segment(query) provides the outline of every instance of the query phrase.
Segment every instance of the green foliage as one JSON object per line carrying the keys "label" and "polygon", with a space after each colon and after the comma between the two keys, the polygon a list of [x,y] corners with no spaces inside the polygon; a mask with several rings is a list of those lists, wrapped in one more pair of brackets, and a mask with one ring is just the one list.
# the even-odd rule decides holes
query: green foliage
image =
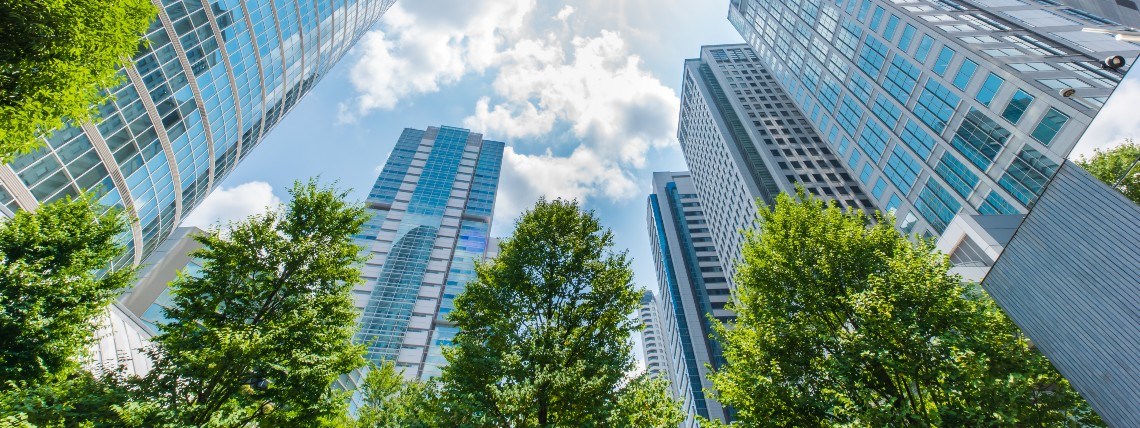
{"label": "green foliage", "polygon": [[0,224],[0,391],[67,378],[78,366],[78,360],[92,339],[97,327],[96,321],[108,305],[133,279],[133,267],[100,272],[110,267],[110,261],[125,249],[116,242],[116,236],[125,230],[126,222],[117,210],[106,211],[96,203],[92,195],[84,195],[76,199],[66,198],[40,207],[34,212],[18,211],[12,219]]}
{"label": "green foliage", "polygon": [[667,428],[676,427],[685,419],[685,415],[678,403],[671,397],[668,390],[669,386],[668,381],[643,374],[636,378],[632,379],[619,397],[615,411],[610,414],[607,426],[612,427],[640,427]]}
{"label": "green foliage", "polygon": [[798,197],[780,195],[774,209],[761,209],[759,231],[748,234],[736,292],[738,319],[733,327],[718,327],[727,364],[711,377],[721,403],[735,407],[742,426],[1061,426],[1100,425],[1100,421],[1043,356],[1033,350],[1017,328],[985,293],[948,274],[949,262],[927,242],[911,242],[894,230],[892,218],[880,218],[872,224],[862,213],[845,213],[833,204],[828,206],[800,190]]}
{"label": "green foliage", "polygon": [[98,105],[110,100],[103,88],[112,88],[122,81],[117,69],[130,63],[130,57],[139,49],[141,37],[157,14],[157,9],[147,0],[6,0],[0,3],[0,163],[7,163],[16,154],[30,152],[39,146],[38,137],[61,127],[67,122],[77,123],[94,119]]}
{"label": "green foliage", "polygon": [[[618,422],[652,420],[653,415],[664,414],[677,404],[669,400],[656,400],[641,388],[641,381],[622,388],[624,376],[633,366],[629,334],[639,325],[627,316],[637,308],[640,294],[631,284],[632,274],[626,254],[612,252],[613,238],[592,213],[582,211],[576,201],[540,201],[517,221],[514,235],[501,243],[499,256],[491,262],[476,264],[476,277],[456,300],[449,319],[461,329],[444,353],[449,363],[440,377],[439,410],[442,426],[579,427],[606,426]],[[620,410],[621,405],[651,405],[658,407]]]}
{"label": "green foliage", "polygon": [[361,428],[405,428],[438,426],[433,421],[433,409],[436,403],[432,402],[434,390],[434,383],[417,381],[405,381],[392,362],[387,362],[378,367],[373,366],[365,378],[365,383],[362,387],[364,404],[359,410],[355,426]]}
{"label": "green foliage", "polygon": [[[145,425],[238,427],[310,426],[345,411],[345,395],[329,388],[339,375],[364,366],[363,348],[351,344],[356,314],[349,292],[360,279],[359,263],[363,261],[353,240],[366,218],[362,207],[345,203],[343,192],[319,187],[312,181],[293,185],[289,206],[233,225],[225,232],[217,230],[195,238],[205,246],[193,255],[202,261],[203,268],[197,276],[181,276],[170,285],[174,303],[166,314],[172,320],[155,339],[154,365],[141,394],[154,405],[140,404],[133,414]],[[263,379],[269,382],[266,388],[257,384]]]}
{"label": "green foliage", "polygon": [[[1113,185],[1123,178],[1117,188],[1129,199],[1140,205],[1140,164],[1136,164],[1137,159],[1140,159],[1140,145],[1129,139],[1122,145],[1106,150],[1097,149],[1091,157],[1087,158],[1083,156],[1076,162],[1098,179],[1107,184]],[[1132,170],[1128,171],[1131,166]]]}
{"label": "green foliage", "polygon": [[68,427],[83,426],[90,427],[119,427],[124,425],[120,415],[130,395],[122,380],[113,374],[100,378],[80,369],[67,378],[29,385],[25,388],[16,389],[0,392],[0,428]]}

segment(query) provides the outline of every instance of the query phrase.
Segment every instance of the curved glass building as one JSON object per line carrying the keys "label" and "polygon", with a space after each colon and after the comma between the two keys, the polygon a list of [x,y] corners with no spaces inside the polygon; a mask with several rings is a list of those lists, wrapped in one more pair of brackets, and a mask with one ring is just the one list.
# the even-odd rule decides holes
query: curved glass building
{"label": "curved glass building", "polygon": [[116,99],[100,108],[100,122],[67,128],[51,134],[43,148],[0,167],[0,213],[9,216],[18,209],[31,210],[42,204],[87,190],[99,190],[102,204],[123,208],[131,217],[128,251],[115,264],[140,263],[257,143],[311,89],[396,0],[153,0],[161,12],[147,33],[148,45],[134,57],[134,65],[121,71],[125,83],[109,91]]}

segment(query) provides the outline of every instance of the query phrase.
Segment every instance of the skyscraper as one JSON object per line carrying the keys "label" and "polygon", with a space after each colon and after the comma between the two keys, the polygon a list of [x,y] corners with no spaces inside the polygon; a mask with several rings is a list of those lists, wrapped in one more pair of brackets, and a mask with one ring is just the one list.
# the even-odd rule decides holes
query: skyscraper
{"label": "skyscraper", "polygon": [[233,0],[153,0],[161,12],[145,36],[149,44],[135,56],[132,66],[120,71],[125,83],[108,91],[116,100],[100,107],[100,122],[59,130],[46,139],[45,147],[0,167],[0,213],[10,216],[17,209],[31,210],[44,203],[87,190],[100,189],[102,204],[124,208],[131,219],[127,253],[115,263],[140,263],[207,194],[328,71],[392,4],[394,0],[301,1]]}
{"label": "skyscraper", "polygon": [[454,307],[454,298],[462,292],[468,280],[473,278],[473,261],[485,257],[492,244],[488,238],[504,148],[504,143],[482,139],[480,134],[446,126],[424,130],[404,129],[366,201],[371,218],[357,239],[372,256],[363,269],[365,282],[354,290],[354,300],[362,312],[357,341],[367,345],[367,357],[376,362],[394,360],[407,377],[432,377],[445,363],[440,347],[448,344],[458,330],[445,317]]}
{"label": "skyscraper", "polygon": [[720,321],[731,319],[732,313],[724,309],[729,297],[729,286],[715,248],[705,212],[706,208],[688,172],[656,172],[653,181],[653,191],[647,202],[647,221],[658,281],[660,335],[665,349],[666,363],[673,395],[681,400],[686,414],[685,426],[695,426],[695,416],[726,421],[726,410],[712,397],[703,392],[712,387],[708,377],[710,367],[720,366],[722,359],[719,345],[708,337],[713,332],[708,313]]}
{"label": "skyscraper", "polygon": [[[741,230],[751,228],[757,217],[757,199],[770,206],[780,192],[794,193],[797,182],[817,197],[833,200],[850,209],[871,209],[875,207],[863,190],[864,185],[877,195],[884,193],[885,185],[881,180],[872,182],[869,172],[860,175],[861,185],[855,181],[837,155],[819,136],[747,44],[702,46],[700,58],[685,61],[678,138],[702,203],[712,241],[728,278],[734,277],[743,242]],[[838,137],[833,131],[828,138]]]}
{"label": "skyscraper", "polygon": [[[876,207],[897,209],[900,230],[931,236],[941,234],[955,214],[1023,214],[1040,193],[1048,176],[1052,175],[1121,77],[1118,71],[1101,69],[1101,59],[1115,54],[1134,59],[1140,46],[1104,35],[1082,32],[1083,27],[1105,27],[1103,21],[1094,15],[1047,0],[849,0],[832,3],[813,0],[732,0],[728,18],[820,135],[828,135],[827,143],[863,181],[883,185],[871,195]],[[733,96],[757,97],[756,88],[737,88]],[[1075,95],[1061,96],[1061,90],[1075,88]]]}
{"label": "skyscraper", "polygon": [[646,373],[650,376],[668,379],[670,371],[668,367],[668,358],[661,329],[661,321],[658,303],[652,292],[646,291],[641,300],[638,315],[644,327],[641,331],[642,347],[645,360]]}

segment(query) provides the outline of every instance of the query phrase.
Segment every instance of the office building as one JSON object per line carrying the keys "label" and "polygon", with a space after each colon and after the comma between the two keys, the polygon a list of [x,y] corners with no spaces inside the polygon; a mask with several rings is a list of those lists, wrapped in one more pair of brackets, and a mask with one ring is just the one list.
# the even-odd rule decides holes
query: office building
{"label": "office building", "polygon": [[151,344],[150,340],[153,335],[141,320],[129,312],[117,302],[107,306],[103,315],[98,320],[99,326],[94,335],[94,341],[88,345],[88,354],[84,356],[83,366],[97,376],[109,373],[119,373],[129,376],[145,376],[152,367],[152,362],[145,352],[146,348]]}
{"label": "office building", "polygon": [[656,172],[653,177],[653,191],[647,202],[647,221],[658,281],[657,290],[660,338],[663,344],[672,392],[682,403],[686,416],[683,426],[695,426],[695,416],[726,421],[726,411],[715,399],[704,392],[713,386],[708,377],[710,366],[717,367],[723,362],[719,345],[708,338],[713,331],[708,314],[723,322],[732,319],[733,314],[724,308],[730,297],[729,285],[714,245],[705,206],[691,177],[688,172]]}
{"label": "office building", "polygon": [[199,260],[191,256],[192,252],[203,247],[193,236],[205,232],[195,227],[181,227],[175,229],[170,236],[149,255],[142,263],[138,278],[134,286],[127,290],[120,296],[119,301],[123,309],[141,321],[150,334],[158,334],[160,325],[170,321],[162,311],[172,305],[172,297],[167,286],[181,274],[188,275],[196,275],[202,267]]}
{"label": "office building", "polygon": [[[1117,190],[1101,182],[1072,162],[1065,160],[985,276],[982,286],[1034,344],[1110,426],[1127,427],[1140,426],[1140,329],[1140,249],[1140,207]],[[1108,139],[1112,135],[1127,136],[1137,129],[1135,121],[1121,121],[1120,118],[1136,117],[1135,109],[1140,103],[1140,72],[1132,71],[1125,78],[1078,144],[1080,152],[1119,143]],[[1140,166],[1135,164],[1132,174],[1136,174]]]}
{"label": "office building", "polygon": [[488,238],[504,148],[504,143],[483,139],[481,134],[447,126],[422,130],[404,129],[366,201],[371,218],[358,237],[359,242],[372,256],[363,269],[364,283],[353,290],[354,300],[362,310],[357,342],[367,345],[367,357],[376,363],[392,359],[408,378],[435,376],[445,362],[440,347],[449,344],[458,329],[445,319],[454,306],[454,300],[473,276],[473,263],[495,248]]}
{"label": "office building", "polygon": [[780,192],[794,193],[798,183],[810,193],[850,209],[874,210],[875,206],[863,189],[870,189],[873,195],[882,195],[886,186],[881,180],[872,182],[869,170],[859,177],[862,183],[856,182],[839,156],[820,137],[747,44],[702,46],[700,58],[685,61],[678,138],[702,203],[709,231],[727,278],[734,279],[743,241],[741,230],[752,229],[757,218],[757,201],[771,206]]}
{"label": "office building", "polygon": [[646,291],[641,300],[638,315],[643,325],[641,333],[642,347],[646,373],[651,377],[668,379],[670,371],[668,365],[668,358],[661,329],[661,323],[658,302],[651,291]]}
{"label": "office building", "polygon": [[1067,6],[1076,10],[1067,13],[1079,14],[1093,21],[1106,26],[1130,27],[1135,28],[1140,27],[1140,10],[1135,0],[1116,0],[1112,1],[1092,0],[1057,0],[1053,2],[1045,3],[1060,6]]}
{"label": "office building", "polygon": [[55,131],[45,142],[45,147],[0,167],[0,213],[8,217],[17,209],[31,210],[44,203],[87,190],[99,189],[102,204],[123,208],[131,220],[129,234],[123,237],[129,249],[115,264],[140,264],[233,168],[246,156],[395,1],[371,0],[292,2],[259,0],[203,2],[199,0],[163,0],[158,18],[145,36],[149,43],[121,73],[125,83],[108,91],[116,100],[99,107],[100,121]]}
{"label": "office building", "polygon": [[[929,236],[941,235],[955,215],[1018,215],[1026,212],[1119,80],[1123,70],[1102,70],[1101,60],[1114,54],[1134,59],[1140,45],[1114,40],[1111,36],[1080,31],[1086,27],[1106,27],[1095,15],[1046,0],[848,0],[839,2],[764,0],[731,0],[729,19],[812,126],[848,168],[873,190],[870,196],[876,207],[896,210],[899,230]],[[730,96],[754,99],[764,95],[751,86],[735,88]],[[1064,89],[1076,90],[1067,97],[1060,95]]]}

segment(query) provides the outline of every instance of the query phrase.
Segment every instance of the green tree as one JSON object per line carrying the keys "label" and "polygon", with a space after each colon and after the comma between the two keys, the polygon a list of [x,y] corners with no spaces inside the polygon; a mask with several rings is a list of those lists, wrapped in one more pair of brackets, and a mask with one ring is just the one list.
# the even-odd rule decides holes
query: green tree
{"label": "green tree", "polygon": [[895,230],[890,217],[871,222],[862,212],[846,213],[799,190],[798,197],[782,194],[773,209],[762,208],[758,232],[748,233],[735,291],[737,319],[733,327],[718,327],[727,363],[711,377],[721,403],[733,406],[742,426],[1075,426],[1101,424],[1095,414],[984,292],[948,273],[949,261],[926,241],[912,242]]}
{"label": "green tree", "polygon": [[[501,243],[498,258],[476,266],[476,277],[456,300],[449,318],[460,330],[444,353],[449,362],[440,377],[440,420],[446,426],[550,427],[562,426],[589,427],[628,421],[653,421],[652,415],[672,415],[673,401],[650,399],[652,394],[641,389],[642,381],[626,385],[623,380],[634,364],[629,336],[639,325],[627,316],[636,309],[641,294],[631,286],[632,274],[626,254],[612,252],[613,236],[591,212],[583,212],[576,201],[542,200],[519,218],[513,235]],[[645,404],[648,407],[621,409],[621,405]],[[664,421],[663,427],[675,425],[680,419]],[[660,389],[661,383],[648,384]],[[642,394],[625,398],[627,394]]]}
{"label": "green tree", "polygon": [[363,347],[350,344],[357,314],[350,297],[350,288],[361,280],[358,265],[363,261],[353,240],[366,218],[362,207],[344,202],[345,193],[310,182],[296,183],[290,191],[293,200],[282,210],[277,210],[231,225],[227,231],[215,230],[195,238],[205,247],[193,255],[203,261],[199,275],[181,276],[170,285],[174,304],[165,312],[171,320],[154,339],[154,365],[141,396],[155,405],[140,404],[133,414],[145,425],[240,427],[311,426],[345,410],[345,395],[332,390],[331,385],[339,375],[364,366]]}
{"label": "green tree", "polygon": [[6,0],[0,3],[0,163],[7,163],[16,154],[30,152],[39,146],[38,138],[64,125],[92,120],[99,105],[109,100],[109,94],[103,90],[118,85],[123,79],[117,73],[119,68],[130,63],[130,58],[140,48],[140,39],[158,12],[149,0]]}
{"label": "green tree", "polygon": [[1135,203],[1140,204],[1140,166],[1137,162],[1140,158],[1140,145],[1129,139],[1123,144],[1107,150],[1096,149],[1091,157],[1082,157],[1076,162],[1098,179],[1111,186],[1116,185],[1118,190]]}
{"label": "green tree", "polygon": [[358,411],[358,416],[354,426],[361,428],[406,428],[439,426],[433,421],[434,415],[433,409],[437,404],[433,402],[434,382],[408,381],[397,370],[393,362],[386,362],[380,366],[373,366],[366,376],[362,391],[364,405]]}
{"label": "green tree", "polygon": [[99,317],[115,297],[131,283],[135,271],[129,267],[110,270],[110,261],[125,250],[115,239],[127,227],[121,212],[100,207],[90,194],[75,199],[67,198],[41,206],[34,212],[18,211],[12,219],[0,223],[0,391],[59,380],[71,375],[79,366],[79,359],[93,339]]}

